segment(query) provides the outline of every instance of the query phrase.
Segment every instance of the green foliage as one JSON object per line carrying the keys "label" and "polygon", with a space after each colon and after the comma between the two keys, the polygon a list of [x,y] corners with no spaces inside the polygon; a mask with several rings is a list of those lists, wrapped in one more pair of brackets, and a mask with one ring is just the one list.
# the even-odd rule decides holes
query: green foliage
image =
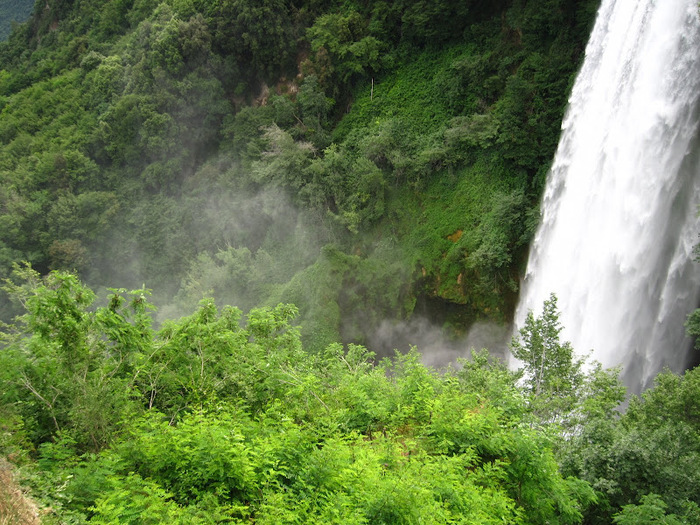
{"label": "green foliage", "polygon": [[131,474],[124,479],[114,480],[109,490],[97,499],[94,506],[90,509],[94,514],[90,522],[98,524],[129,524],[133,523],[148,524],[172,523],[177,524],[192,524],[207,523],[204,519],[193,512],[187,512],[172,502],[171,497],[162,487],[153,481],[145,480],[136,474]]}
{"label": "green foliage", "polygon": [[300,86],[297,96],[298,110],[301,116],[300,118],[301,130],[304,136],[308,138],[318,149],[328,145],[329,137],[327,131],[329,114],[334,104],[333,99],[326,97],[324,92],[321,89],[317,78],[314,74],[305,77],[303,82]]}
{"label": "green foliage", "polygon": [[[43,278],[26,266],[5,287],[27,312],[4,330],[0,374],[7,388],[1,397],[2,451],[23,460],[32,471],[27,481],[59,521],[114,523],[281,522],[328,523],[572,523],[692,523],[698,520],[698,466],[697,369],[679,377],[669,373],[658,376],[656,388],[631,401],[626,414],[614,412],[624,394],[616,372],[595,367],[584,375],[568,344],[561,344],[555,298],[546,301],[542,317],[531,316],[514,346],[525,361],[526,385],[520,386],[521,371],[514,373],[479,351],[461,369],[438,372],[422,365],[415,350],[374,365],[373,354],[361,346],[332,344],[314,356],[303,349],[299,329],[292,324],[298,310],[288,305],[251,310],[244,325],[240,310],[228,307],[219,311],[212,301],[203,301],[196,312],[153,331],[146,291],[112,290],[107,306],[94,308],[95,294],[71,274],[54,272]],[[325,253],[330,266],[353,263],[329,248]]]}
{"label": "green foliage", "polygon": [[467,242],[473,246],[466,257],[466,267],[470,272],[475,283],[475,288],[479,287],[486,296],[489,292],[501,295],[508,290],[517,291],[517,284],[512,272],[514,260],[522,249],[529,245],[529,241],[535,230],[537,218],[530,208],[523,190],[515,190],[508,194],[496,193],[493,197],[493,202],[490,209],[475,229],[468,233],[463,242]]}
{"label": "green foliage", "polygon": [[[44,424],[46,435],[31,434],[40,451],[31,483],[53,503],[56,519],[101,523],[193,523],[217,521],[267,523],[292,522],[315,523],[581,523],[582,509],[592,501],[591,489],[584,481],[561,478],[547,435],[523,426],[524,398],[518,394],[515,375],[479,356],[461,372],[440,374],[422,365],[415,350],[374,366],[371,353],[361,347],[332,344],[315,357],[302,349],[299,330],[291,324],[298,311],[289,305],[251,310],[243,327],[239,311],[228,307],[220,311],[206,300],[193,315],[165,323],[158,333],[151,331],[149,309],[141,291],[114,290],[107,307],[89,308],[95,296],[71,274],[55,272],[43,279],[27,268],[19,271],[11,292],[28,307],[3,353],[3,373],[26,378],[3,395],[3,410],[39,429]],[[14,424],[15,446],[21,446],[20,425]],[[111,419],[110,408],[120,407],[119,418]],[[86,392],[88,385],[97,388],[98,397]],[[33,396],[42,401],[31,407],[26,404]],[[25,356],[32,359],[33,373],[29,373]],[[74,382],[79,395],[68,389]]]}
{"label": "green foliage", "polygon": [[[556,297],[553,293],[543,304],[542,314],[537,317],[530,310],[518,335],[512,339],[510,347],[514,357],[522,362],[526,389],[530,396],[529,407],[539,424],[543,422],[556,424],[567,439],[561,445],[558,452],[565,462],[573,459],[565,457],[579,444],[584,442],[589,432],[597,432],[602,436],[607,435],[608,425],[613,425],[616,420],[616,411],[625,398],[626,390],[621,381],[619,368],[605,369],[597,362],[586,366],[585,357],[576,356],[570,342],[562,342],[559,337],[563,328],[560,323]],[[589,452],[596,454],[593,448]]]}
{"label": "green foliage", "polygon": [[314,152],[314,148],[310,143],[296,142],[290,134],[274,125],[265,130],[264,139],[267,144],[267,148],[262,154],[262,159],[254,164],[252,177],[256,182],[277,184],[291,187],[296,190],[303,188],[307,182],[307,170]]}
{"label": "green foliage", "polygon": [[[54,510],[55,522],[456,523],[578,523],[592,499],[588,484],[561,476],[554,459],[593,484],[600,501],[586,516],[611,516],[650,490],[632,474],[659,467],[633,445],[638,442],[657,453],[656,440],[675,438],[691,451],[693,432],[663,428],[622,440],[613,410],[621,395],[616,373],[596,368],[572,393],[554,380],[541,383],[568,401],[534,401],[516,384],[518,376],[480,354],[458,371],[441,375],[421,365],[415,352],[375,366],[373,354],[358,345],[341,346],[337,340],[361,342],[386,318],[409,318],[420,295],[459,305],[462,319],[507,318],[547,165],[553,153],[569,85],[580,58],[596,2],[370,2],[145,0],[85,1],[48,3],[0,46],[0,277],[11,277],[13,262],[30,260],[44,277],[21,268],[6,288],[23,317],[5,333],[0,355],[2,447],[35,464],[30,485]],[[194,313],[152,329],[146,290],[112,290],[104,307],[76,276],[51,270],[76,269],[91,283],[115,282],[124,287],[155,286],[158,302],[171,303],[158,320],[175,316],[176,308]],[[548,405],[566,418],[565,444],[539,429]],[[675,515],[683,516],[688,492],[677,488],[659,492]],[[670,487],[680,487],[678,471],[660,470]],[[686,485],[695,490],[690,453]],[[610,465],[619,466],[620,480],[606,477]],[[627,479],[633,495],[618,497]],[[614,449],[629,455],[610,460]],[[14,312],[0,305],[6,320]]]}
{"label": "green foliage", "polygon": [[253,80],[257,77],[264,79],[276,79],[290,69],[290,63],[295,54],[295,32],[289,6],[281,0],[265,0],[258,2],[251,2],[244,0],[220,0],[216,2],[207,3],[206,14],[212,18],[213,36],[212,47],[225,55],[232,55],[242,69],[247,70],[247,75]]}
{"label": "green foliage", "polygon": [[685,324],[687,334],[695,339],[695,347],[696,349],[700,348],[700,310],[695,309],[688,317]]}
{"label": "green foliage", "polygon": [[439,82],[441,70],[447,66],[456,52],[455,48],[449,48],[442,52],[428,51],[421,52],[417,51],[406,61],[394,70],[375,80],[373,84],[368,80],[358,84],[351,110],[338,124],[334,133],[335,140],[343,140],[353,130],[359,135],[365,133],[364,129],[375,135],[378,126],[382,126],[386,121],[393,120],[400,122],[400,133],[412,135],[416,133],[425,134],[440,128],[449,116],[444,105],[442,87]]}
{"label": "green foliage", "polygon": [[244,310],[248,310],[259,304],[260,298],[270,294],[264,290],[271,285],[274,260],[262,249],[254,255],[245,247],[237,249],[230,247],[216,253],[213,257],[205,253],[199,255],[192,265],[187,277],[180,290],[181,301],[186,304],[207,296],[214,296],[219,297],[227,304],[237,304]]}
{"label": "green foliage", "polygon": [[[387,312],[387,297],[374,309],[370,300],[391,267],[408,281],[396,295],[407,306],[427,296],[464,306],[462,326],[483,315],[503,321],[509,315],[542,177],[553,152],[563,107],[593,12],[589,2],[575,5],[544,1],[517,3],[450,2],[337,3],[224,0],[115,1],[103,2],[50,3],[1,45],[0,100],[0,275],[9,276],[12,263],[27,259],[43,274],[52,269],[76,269],[91,283],[117,282],[124,287],[154,286],[156,303],[171,303],[179,287],[189,306],[211,287],[220,301],[236,301],[241,307],[274,303],[281,290],[298,286],[291,279],[323,257],[319,248],[332,241],[343,253],[365,259],[354,268],[379,268],[351,280],[362,282],[345,295],[341,285],[323,299],[342,308],[364,306],[351,317],[378,318]],[[271,284],[237,285],[223,279],[200,291],[186,283],[228,246],[255,254],[262,245],[276,275]],[[254,221],[231,213],[247,197],[272,190],[303,210],[294,231],[269,224],[270,213],[253,213]],[[345,329],[309,301],[298,305],[316,332],[345,335]],[[317,239],[304,255],[297,249],[291,271],[279,271],[279,261],[290,258],[290,241],[279,242],[280,232]],[[389,238],[401,249],[375,250],[378,238]],[[359,341],[368,336],[353,322],[346,332]],[[459,230],[471,233],[455,246],[447,238]],[[410,316],[411,307],[392,308],[392,315]],[[264,280],[269,277],[250,272],[244,276]]]}
{"label": "green foliage", "polygon": [[470,360],[460,360],[461,369],[457,374],[463,390],[477,396],[479,402],[487,402],[503,411],[503,417],[512,417],[515,422],[522,417],[525,404],[523,393],[517,386],[523,370],[511,371],[504,363],[497,360],[493,361],[487,349],[477,351],[472,351]]}
{"label": "green foliage", "polygon": [[305,67],[319,76],[321,82],[327,85],[331,82],[345,84],[357,76],[363,76],[380,70],[382,53],[385,46],[380,40],[367,34],[366,23],[358,12],[352,10],[346,15],[335,13],[326,14],[317,18],[313,25],[307,31],[307,37],[315,55],[314,60]]}
{"label": "green foliage", "polygon": [[[30,268],[17,268],[16,275],[24,284],[7,283],[6,290],[25,306],[27,313],[19,319],[16,333],[7,332],[8,346],[2,357],[8,364],[6,381],[9,387],[3,395],[3,403],[16,404],[24,418],[32,440],[37,445],[58,435],[71,435],[78,448],[98,450],[106,445],[123,417],[135,409],[128,386],[140,355],[151,342],[150,321],[147,311],[150,306],[145,300],[146,290],[128,293],[124,290],[115,290],[109,306],[90,311],[95,295],[80,283],[74,275],[53,272],[43,279]],[[131,297],[128,302],[123,295]]]}
{"label": "green foliage", "polygon": [[471,2],[456,2],[447,0],[435,2],[422,1],[412,2],[403,2],[405,9],[401,18],[402,36],[407,39],[422,42],[439,43],[450,38],[453,34],[458,34],[463,31],[470,14]]}
{"label": "green foliage", "polygon": [[514,338],[510,348],[515,357],[523,362],[530,390],[535,396],[560,397],[570,397],[579,385],[581,380],[581,372],[582,360],[574,358],[573,349],[570,342],[560,342],[560,334],[562,327],[558,319],[557,298],[553,293],[548,300],[544,302],[542,315],[536,318],[532,311],[528,312],[524,325],[520,330],[519,337]]}
{"label": "green foliage", "polygon": [[614,516],[614,522],[616,525],[649,524],[665,524],[674,525],[683,523],[674,515],[668,515],[665,513],[667,506],[659,496],[655,494],[648,494],[641,497],[640,505],[625,505],[622,512]]}
{"label": "green foliage", "polygon": [[[697,398],[698,368],[679,376],[666,372],[657,376],[655,388],[649,390],[640,397],[631,397],[627,413],[617,417],[595,412],[590,414],[579,435],[570,441],[564,456],[563,470],[590,482],[600,495],[605,498],[605,503],[592,510],[588,519],[592,523],[609,523],[615,513],[624,510],[617,519],[626,524],[635,516],[647,519],[662,519],[666,508],[680,519],[692,524],[697,516],[698,455],[700,450],[697,435],[698,422],[693,407]],[[653,493],[659,497],[645,502],[640,498]]]}

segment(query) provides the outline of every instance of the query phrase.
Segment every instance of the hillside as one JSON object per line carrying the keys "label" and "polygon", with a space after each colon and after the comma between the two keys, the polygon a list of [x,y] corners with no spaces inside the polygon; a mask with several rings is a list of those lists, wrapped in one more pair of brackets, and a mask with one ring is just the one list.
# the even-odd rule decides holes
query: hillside
{"label": "hillside", "polygon": [[153,2],[52,2],[27,24],[18,27],[1,49],[0,194],[0,275],[7,277],[14,262],[29,261],[41,274],[53,269],[75,270],[92,286],[150,287],[165,317],[190,310],[206,294],[243,309],[289,301],[300,307],[304,341],[316,350],[335,340],[363,343],[373,341],[384,320],[406,320],[421,312],[456,337],[478,319],[508,321],[517,295],[518,275],[532,231],[544,178],[558,138],[562,114],[596,8],[596,1],[342,3],[323,5],[313,2]]}

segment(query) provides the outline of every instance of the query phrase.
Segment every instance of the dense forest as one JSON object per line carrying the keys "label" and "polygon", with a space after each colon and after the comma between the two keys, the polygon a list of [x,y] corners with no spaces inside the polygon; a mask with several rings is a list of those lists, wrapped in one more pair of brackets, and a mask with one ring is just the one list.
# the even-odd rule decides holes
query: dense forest
{"label": "dense forest", "polygon": [[330,1],[301,0],[42,0],[0,47],[0,320],[0,455],[0,514],[13,523],[138,523],[437,523],[590,524],[691,523],[700,522],[700,374],[660,374],[652,391],[628,398],[617,373],[577,357],[569,343],[560,340],[556,296],[531,315],[510,348],[523,367],[511,371],[486,351],[460,352],[466,360],[438,371],[421,363],[420,349],[401,348],[387,333],[423,321],[457,342],[479,320],[508,328],[547,170],[555,151],[565,105],[599,3],[595,0]]}
{"label": "dense forest", "polygon": [[[204,295],[246,311],[254,306],[293,303],[299,307],[303,342],[316,352],[335,341],[371,344],[383,322],[422,314],[457,337],[479,318],[501,323],[510,317],[517,294],[518,274],[536,221],[538,200],[556,144],[564,108],[598,2],[382,2],[334,3],[221,1],[217,2],[51,2],[38,4],[31,21],[18,27],[0,50],[0,178],[0,277],[9,277],[13,263],[27,261],[42,274],[54,269],[75,271],[103,296],[109,286],[152,288],[162,319],[188,313]],[[6,320],[16,313],[5,299],[2,315]]]}

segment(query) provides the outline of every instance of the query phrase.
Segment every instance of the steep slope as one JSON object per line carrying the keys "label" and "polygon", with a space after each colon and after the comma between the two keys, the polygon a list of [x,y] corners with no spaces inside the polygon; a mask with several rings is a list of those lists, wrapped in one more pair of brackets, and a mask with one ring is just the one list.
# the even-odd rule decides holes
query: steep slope
{"label": "steep slope", "polygon": [[526,2],[382,2],[330,4],[232,0],[155,3],[147,0],[107,2],[51,1],[1,47],[0,98],[0,273],[6,277],[13,262],[27,259],[37,270],[77,269],[88,282],[152,287],[165,315],[187,308],[207,293],[245,309],[282,300],[299,304],[307,347],[318,349],[335,339],[365,342],[385,319],[406,319],[428,305],[434,319],[460,333],[478,317],[503,321],[511,315],[519,268],[532,231],[535,208],[558,137],[564,106],[598,1],[543,0]]}

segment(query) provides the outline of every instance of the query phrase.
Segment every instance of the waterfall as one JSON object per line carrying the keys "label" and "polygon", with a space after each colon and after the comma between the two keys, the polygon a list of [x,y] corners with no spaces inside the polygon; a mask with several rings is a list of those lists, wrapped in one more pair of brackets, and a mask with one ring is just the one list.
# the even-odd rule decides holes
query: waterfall
{"label": "waterfall", "polygon": [[603,0],[587,47],[584,63],[577,77],[562,126],[562,132],[541,205],[541,221],[531,249],[514,322],[521,326],[529,309],[538,314],[551,292],[557,294],[564,340],[569,340],[580,355],[592,351],[592,358],[607,366],[623,365],[623,378],[633,392],[644,389],[665,365],[678,372],[687,365],[692,345],[685,334],[684,321],[700,300],[700,263],[693,261],[693,247],[699,241],[700,223],[697,218],[700,201],[700,141],[697,133],[700,114],[700,25],[697,0]]}

